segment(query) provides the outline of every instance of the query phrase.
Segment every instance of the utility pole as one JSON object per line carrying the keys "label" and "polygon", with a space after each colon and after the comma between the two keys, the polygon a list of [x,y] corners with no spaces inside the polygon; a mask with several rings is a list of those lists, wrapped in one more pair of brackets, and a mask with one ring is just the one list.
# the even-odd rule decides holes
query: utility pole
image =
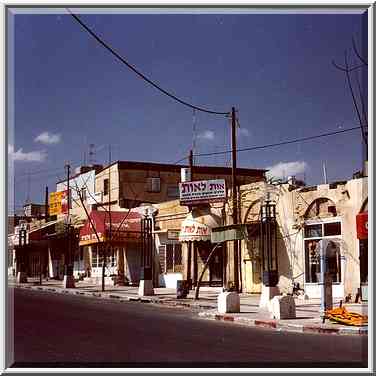
{"label": "utility pole", "polygon": [[108,236],[109,238],[108,243],[104,249],[104,253],[102,269],[102,291],[105,291],[105,270],[107,258],[107,248],[109,248],[109,252],[111,258],[112,256],[112,247],[111,243],[112,237],[112,228],[111,207],[111,146],[109,143],[109,173],[108,177],[109,185],[108,183],[109,188],[108,195],[108,203],[109,225],[109,231]]}
{"label": "utility pole", "polygon": [[[192,279],[191,273],[192,265],[192,253],[196,252],[194,245],[195,244],[191,241],[188,242],[188,247],[187,251],[188,253],[187,262],[188,266],[187,271],[187,280],[189,284],[189,285],[191,289],[192,283],[191,285]],[[190,178],[190,182],[194,180],[193,167],[193,149],[190,150],[189,159]],[[191,208],[188,209],[191,210]]]}
{"label": "utility pole", "polygon": [[[232,143],[232,200],[233,212],[232,210],[233,223],[235,226],[238,222],[238,213],[237,190],[237,181],[236,176],[237,160],[236,137],[236,116],[235,107],[232,107],[232,112],[231,116],[232,120],[232,139],[231,137]],[[233,243],[234,253],[234,278],[235,288],[238,293],[239,291],[239,277],[238,262],[239,258],[238,251],[238,241],[234,239]]]}
{"label": "utility pole", "polygon": [[64,288],[74,288],[75,286],[73,272],[73,267],[71,257],[71,246],[70,215],[70,205],[71,207],[70,198],[70,164],[66,163],[65,167],[67,171],[67,222],[67,256],[65,262]]}

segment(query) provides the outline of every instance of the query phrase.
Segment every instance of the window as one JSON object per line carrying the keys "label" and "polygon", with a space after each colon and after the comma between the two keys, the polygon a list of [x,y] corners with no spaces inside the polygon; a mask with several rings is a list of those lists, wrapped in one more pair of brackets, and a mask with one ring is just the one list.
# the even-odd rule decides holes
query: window
{"label": "window", "polygon": [[81,191],[81,196],[83,202],[84,200],[84,203],[87,199],[87,193],[86,188],[82,188]]}
{"label": "window", "polygon": [[[104,250],[103,248],[93,247],[92,267],[103,267],[104,254]],[[107,251],[107,259],[106,266],[108,267],[112,267],[116,266],[116,248],[113,248],[111,253],[111,255],[109,251]]]}
{"label": "window", "polygon": [[104,195],[108,195],[109,191],[109,179],[104,179],[104,183],[102,184],[104,184],[103,193]]}
{"label": "window", "polygon": [[147,177],[146,191],[148,192],[159,193],[161,190],[160,178],[158,177],[149,177],[148,179]]}
{"label": "window", "polygon": [[319,241],[323,239],[329,239],[326,250],[327,262],[327,270],[330,274],[334,283],[341,283],[341,260],[339,240],[341,236],[341,222],[328,222],[330,223],[309,224],[304,227],[304,238],[305,260],[305,274],[307,283],[318,283],[320,276],[320,254]]}
{"label": "window", "polygon": [[180,242],[175,244],[169,244],[159,247],[159,255],[161,270],[163,274],[170,273],[177,273],[183,271],[182,256],[182,250]]}

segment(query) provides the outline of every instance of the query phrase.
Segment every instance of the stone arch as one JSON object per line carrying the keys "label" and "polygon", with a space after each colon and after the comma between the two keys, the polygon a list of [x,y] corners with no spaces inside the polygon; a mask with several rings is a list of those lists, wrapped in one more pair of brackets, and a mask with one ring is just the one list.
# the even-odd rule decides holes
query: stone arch
{"label": "stone arch", "polygon": [[258,199],[254,201],[253,201],[251,205],[248,208],[245,214],[243,219],[243,223],[245,223],[259,220],[259,215],[260,211],[261,201],[262,200]]}
{"label": "stone arch", "polygon": [[317,198],[309,205],[304,214],[304,219],[318,219],[322,218],[335,217],[338,215],[336,206],[334,202],[330,199],[326,197]]}
{"label": "stone arch", "polygon": [[364,201],[359,212],[361,213],[362,212],[368,211],[368,196]]}

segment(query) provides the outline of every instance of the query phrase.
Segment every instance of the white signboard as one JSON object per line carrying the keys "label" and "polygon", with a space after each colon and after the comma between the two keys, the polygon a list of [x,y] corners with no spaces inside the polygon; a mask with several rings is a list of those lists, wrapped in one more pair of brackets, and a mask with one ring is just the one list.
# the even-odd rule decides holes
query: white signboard
{"label": "white signboard", "polygon": [[194,204],[214,202],[224,202],[226,199],[226,187],[224,179],[218,179],[214,180],[205,180],[199,181],[183,182],[179,184],[180,204],[186,205],[190,204]]}

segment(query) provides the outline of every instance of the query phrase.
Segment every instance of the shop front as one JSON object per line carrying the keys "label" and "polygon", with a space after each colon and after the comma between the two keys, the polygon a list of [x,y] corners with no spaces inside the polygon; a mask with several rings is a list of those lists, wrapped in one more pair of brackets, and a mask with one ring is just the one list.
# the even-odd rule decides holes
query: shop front
{"label": "shop front", "polygon": [[356,218],[357,233],[357,237],[359,241],[359,254],[360,276],[360,282],[361,298],[364,302],[368,300],[368,211],[365,211],[358,214]]}
{"label": "shop front", "polygon": [[111,212],[111,220],[108,212],[100,211],[92,211],[89,218],[81,229],[79,247],[80,245],[79,259],[77,263],[80,267],[85,269],[85,276],[95,283],[100,283],[102,278],[103,270],[103,263],[105,263],[104,268],[106,280],[106,284],[127,283],[136,285],[139,281],[141,262],[140,242],[141,238],[140,216],[138,213],[126,212]]}
{"label": "shop front", "polygon": [[[184,273],[184,279],[191,280],[195,287],[210,253],[215,245],[211,241],[211,235],[212,229],[222,225],[222,220],[220,214],[220,210],[206,206],[207,207],[193,208],[182,223],[179,236],[179,240],[183,245]],[[223,286],[224,280],[224,246],[220,246],[211,260],[203,276],[201,285],[205,286]]]}

